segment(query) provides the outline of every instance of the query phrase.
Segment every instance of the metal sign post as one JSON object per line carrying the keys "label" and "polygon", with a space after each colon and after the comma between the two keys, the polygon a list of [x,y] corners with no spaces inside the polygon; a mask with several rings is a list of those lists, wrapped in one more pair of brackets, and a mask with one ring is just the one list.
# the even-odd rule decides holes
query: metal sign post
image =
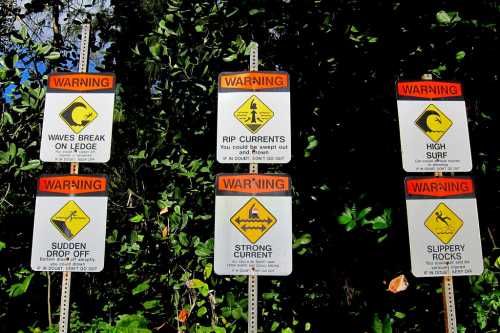
{"label": "metal sign post", "polygon": [[[457,333],[456,317],[455,302],[454,298],[453,277],[451,276],[444,276],[442,282],[442,289],[445,323],[445,333]],[[422,75],[422,80],[432,80],[433,78],[432,73]],[[435,172],[433,176],[439,177],[443,177],[443,172]]]}
{"label": "metal sign post", "polygon": [[[248,278],[248,333],[257,333],[258,325],[258,275],[249,275]],[[254,43],[252,48],[250,50],[250,71],[258,71],[258,44]],[[251,163],[249,166],[249,172],[253,174],[258,174],[258,163]],[[255,274],[255,269],[253,271]]]}
{"label": "metal sign post", "polygon": [[[59,333],[66,333],[68,330],[69,308],[70,304],[71,273],[72,272],[63,272],[60,310]],[[88,55],[90,35],[90,24],[82,24],[81,36],[80,55],[79,68],[79,72],[82,73],[86,72],[88,67]],[[79,168],[79,162],[71,162],[70,167],[70,174],[78,174]]]}

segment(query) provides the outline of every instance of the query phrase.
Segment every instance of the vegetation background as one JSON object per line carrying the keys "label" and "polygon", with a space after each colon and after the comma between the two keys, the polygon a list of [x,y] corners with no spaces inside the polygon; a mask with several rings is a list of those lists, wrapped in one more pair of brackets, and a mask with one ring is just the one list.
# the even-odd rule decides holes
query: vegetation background
{"label": "vegetation background", "polygon": [[[91,71],[115,72],[117,79],[112,158],[104,165],[81,164],[80,173],[107,173],[111,178],[105,270],[97,274],[74,274],[71,293],[71,332],[246,332],[246,278],[217,276],[212,272],[213,238],[214,175],[219,172],[245,172],[248,167],[215,164],[217,76],[220,72],[248,69],[248,45],[258,41],[262,70],[285,70],[291,74],[293,154],[291,164],[260,167],[263,172],[286,172],[293,176],[294,272],[287,278],[260,278],[259,321],[261,332],[444,332],[440,278],[417,279],[411,276],[396,105],[395,82],[399,79],[419,79],[423,73],[432,73],[436,79],[461,81],[464,85],[469,121],[480,220],[485,269],[481,276],[454,278],[459,332],[498,332],[500,317],[498,218],[500,214],[500,126],[498,106],[500,46],[499,42],[500,2],[492,0],[465,1],[261,0],[152,0],[148,1],[88,0],[2,0],[0,4],[0,332],[57,332],[61,274],[34,272],[29,268],[36,180],[41,173],[66,173],[69,165],[39,162],[39,146],[47,74],[52,71],[74,71],[77,65],[80,23],[89,20],[92,24]],[[397,294],[387,292],[388,281],[400,274],[406,274],[410,288]]]}

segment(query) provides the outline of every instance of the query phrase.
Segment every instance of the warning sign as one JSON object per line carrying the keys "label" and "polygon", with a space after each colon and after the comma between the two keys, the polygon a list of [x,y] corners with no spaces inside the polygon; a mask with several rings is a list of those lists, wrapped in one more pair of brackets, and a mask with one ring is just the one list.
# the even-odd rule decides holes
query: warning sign
{"label": "warning sign", "polygon": [[269,109],[257,96],[253,95],[242,104],[236,111],[234,115],[250,132],[255,133],[271,119],[274,115],[271,109]]}
{"label": "warning sign", "polygon": [[85,272],[97,272],[102,270],[104,265],[104,255],[107,205],[107,177],[100,175],[47,175],[41,177],[38,182],[34,224],[31,263],[32,269],[36,271],[62,271]]}
{"label": "warning sign", "polygon": [[231,217],[231,223],[252,243],[256,243],[276,222],[276,218],[255,198],[251,198],[236,214]]}
{"label": "warning sign", "polygon": [[425,225],[442,243],[447,244],[452,240],[455,235],[462,226],[463,222],[451,209],[441,202],[431,214],[425,221]]}
{"label": "warning sign", "polygon": [[410,172],[466,172],[472,170],[472,165],[466,112],[461,85],[453,82],[421,81],[414,81],[410,82],[398,82],[397,86],[398,96],[398,115],[400,130],[401,148],[404,170]]}
{"label": "warning sign", "polygon": [[217,160],[221,163],[286,163],[290,161],[291,154],[290,117],[290,94],[288,73],[284,72],[226,72],[219,75],[217,130]]}
{"label": "warning sign", "polygon": [[65,73],[53,73],[49,75],[44,114],[40,154],[41,160],[49,162],[89,162],[100,163],[107,162],[110,157],[114,102],[115,75],[111,74]]}
{"label": "warning sign", "polygon": [[77,204],[74,200],[70,200],[55,214],[51,218],[50,220],[52,223],[61,233],[67,240],[72,240],[90,221],[90,219],[85,213]]}
{"label": "warning sign", "polygon": [[80,133],[89,124],[97,117],[97,112],[80,96],[64,109],[60,114],[61,119],[69,126],[72,131],[76,134]]}
{"label": "warning sign", "polygon": [[289,275],[292,270],[292,233],[291,188],[290,177],[285,175],[239,174],[219,174],[216,179],[215,233],[214,258],[215,273],[222,275]]}
{"label": "warning sign", "polygon": [[451,120],[440,110],[435,105],[431,104],[425,110],[418,118],[415,123],[433,142],[438,142],[441,138],[448,130],[453,124]]}
{"label": "warning sign", "polygon": [[477,209],[472,179],[468,177],[408,177],[405,181],[408,222],[412,270],[413,274],[418,277],[441,276],[480,275],[483,270],[483,263]]}

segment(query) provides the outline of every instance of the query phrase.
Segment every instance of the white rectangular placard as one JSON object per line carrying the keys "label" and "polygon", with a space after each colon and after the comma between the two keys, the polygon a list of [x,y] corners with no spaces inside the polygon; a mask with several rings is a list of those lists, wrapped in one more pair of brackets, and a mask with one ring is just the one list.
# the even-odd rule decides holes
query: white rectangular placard
{"label": "white rectangular placard", "polygon": [[469,172],[472,168],[472,163],[466,109],[461,90],[460,84],[456,83],[429,81],[419,81],[415,82],[398,82],[398,101],[397,101],[403,169],[408,172]]}
{"label": "white rectangular placard", "polygon": [[220,74],[219,79],[218,107],[217,116],[217,161],[221,163],[288,163],[291,158],[291,134],[289,77],[287,72],[228,72]]}
{"label": "white rectangular placard", "polygon": [[258,275],[281,276],[289,275],[292,271],[292,205],[290,191],[290,176],[280,175],[222,174],[217,176],[217,192],[215,206],[215,237],[214,262],[215,272],[220,275]]}
{"label": "white rectangular placard", "polygon": [[40,152],[40,160],[48,162],[78,162],[101,163],[107,162],[110,158],[114,103],[114,94],[115,78],[113,74],[63,73],[51,73],[49,77],[45,104]]}
{"label": "white rectangular placard", "polygon": [[61,176],[42,176],[39,181],[35,209],[31,262],[32,269],[37,271],[100,272],[104,266],[104,258],[107,206],[107,180],[105,176],[59,175]]}
{"label": "white rectangular placard", "polygon": [[483,261],[476,200],[474,194],[472,179],[468,177],[407,177],[406,182],[406,199],[411,258],[412,273],[417,277],[480,275],[483,270]]}

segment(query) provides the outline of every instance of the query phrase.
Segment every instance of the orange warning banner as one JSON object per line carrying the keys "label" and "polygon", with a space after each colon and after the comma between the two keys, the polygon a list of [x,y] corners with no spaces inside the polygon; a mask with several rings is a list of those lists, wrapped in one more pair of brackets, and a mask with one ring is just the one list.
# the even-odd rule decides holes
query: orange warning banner
{"label": "orange warning banner", "polygon": [[107,177],[102,175],[59,175],[55,176],[42,176],[39,178],[37,195],[41,196],[48,195],[106,195],[107,189]]}
{"label": "orange warning banner", "polygon": [[113,91],[115,86],[115,75],[110,73],[103,74],[101,73],[96,74],[84,73],[51,73],[48,77],[48,91],[79,91],[77,92],[85,91]]}
{"label": "orange warning banner", "polygon": [[217,195],[236,195],[240,194],[261,195],[291,195],[291,183],[289,175],[274,175],[260,174],[218,174],[216,180],[216,191]]}
{"label": "orange warning banner", "polygon": [[227,72],[219,74],[219,91],[229,90],[233,91],[238,90],[248,90],[252,91],[259,90],[269,90],[278,91],[280,90],[289,91],[289,75],[285,72],[264,72],[254,71],[252,72]]}
{"label": "orange warning banner", "polygon": [[426,81],[408,81],[404,82],[397,82],[397,89],[398,97],[411,97],[421,99],[436,99],[455,98],[462,97],[462,88],[460,83],[452,82]]}
{"label": "orange warning banner", "polygon": [[474,188],[472,179],[469,177],[407,177],[405,180],[406,193],[407,197],[474,197]]}

